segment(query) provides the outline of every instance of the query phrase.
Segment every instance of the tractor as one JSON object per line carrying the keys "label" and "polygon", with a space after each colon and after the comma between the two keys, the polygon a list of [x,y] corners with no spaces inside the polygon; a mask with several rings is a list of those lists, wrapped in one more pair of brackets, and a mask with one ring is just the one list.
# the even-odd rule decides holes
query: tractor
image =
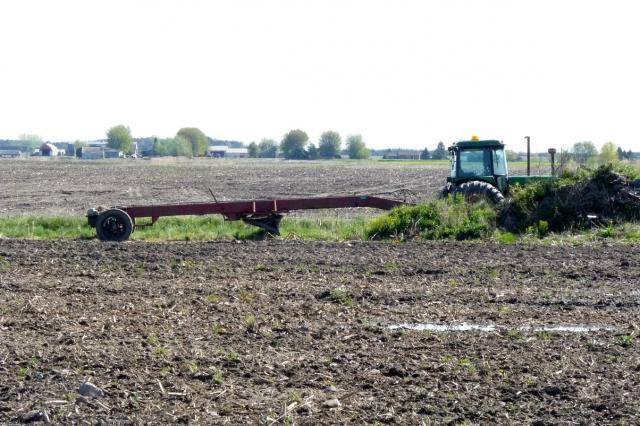
{"label": "tractor", "polygon": [[454,143],[448,150],[450,154],[451,164],[451,171],[446,184],[442,191],[442,196],[461,194],[469,201],[477,201],[485,199],[495,204],[503,204],[511,186],[516,185],[525,185],[532,182],[553,179],[554,158],[555,150],[550,148],[549,152],[552,160],[552,176],[530,176],[530,154],[528,149],[527,158],[527,176],[509,176],[508,172],[506,155],[504,149],[505,145],[499,140],[480,140],[475,136],[469,141],[462,141]]}

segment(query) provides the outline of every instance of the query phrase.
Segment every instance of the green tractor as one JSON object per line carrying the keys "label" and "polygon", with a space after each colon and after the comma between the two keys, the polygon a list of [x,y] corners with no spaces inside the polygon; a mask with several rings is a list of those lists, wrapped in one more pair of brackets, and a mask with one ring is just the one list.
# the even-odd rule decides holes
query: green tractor
{"label": "green tractor", "polygon": [[[442,192],[442,196],[460,194],[470,201],[478,201],[482,199],[486,199],[495,204],[503,203],[509,192],[509,188],[514,185],[524,185],[536,181],[555,179],[553,176],[509,176],[508,172],[506,156],[504,149],[505,145],[499,140],[479,140],[476,136],[469,141],[458,141],[448,148],[451,160],[451,172],[446,185]],[[552,171],[555,150],[549,149],[552,160]]]}

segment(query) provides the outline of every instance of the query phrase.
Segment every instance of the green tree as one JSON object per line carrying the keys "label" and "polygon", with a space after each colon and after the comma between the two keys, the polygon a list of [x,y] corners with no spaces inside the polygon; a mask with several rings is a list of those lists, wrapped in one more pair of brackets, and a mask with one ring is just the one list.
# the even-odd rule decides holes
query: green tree
{"label": "green tree", "polygon": [[584,141],[575,143],[570,150],[570,152],[575,161],[580,164],[586,164],[589,159],[598,155],[597,149],[593,143],[589,141]]}
{"label": "green tree", "polygon": [[447,151],[445,146],[443,142],[441,140],[432,154],[432,158],[435,159],[439,160],[446,159],[447,157]]}
{"label": "green tree", "polygon": [[159,156],[178,156],[193,157],[192,149],[193,149],[191,142],[187,139],[181,136],[177,136],[174,138],[154,139],[154,153]]}
{"label": "green tree", "polygon": [[38,148],[42,145],[43,141],[42,137],[36,134],[25,134],[18,135],[18,139],[20,142],[20,144],[28,149],[33,149]]}
{"label": "green tree", "polygon": [[341,137],[338,132],[332,131],[325,131],[321,136],[319,141],[318,154],[320,158],[329,159],[340,158],[341,144]]}
{"label": "green tree", "polygon": [[192,152],[193,156],[197,157],[201,157],[206,155],[208,146],[208,140],[206,136],[200,129],[192,127],[188,127],[186,128],[182,128],[177,132],[177,136],[183,137],[190,142],[192,148]]}
{"label": "green tree", "polygon": [[618,149],[613,142],[606,142],[601,148],[599,156],[599,160],[600,164],[604,164],[615,163],[618,159]]}
{"label": "green tree", "polygon": [[111,128],[107,131],[107,145],[109,148],[116,149],[122,151],[126,154],[131,154],[134,149],[133,144],[133,140],[129,126],[118,125]]}
{"label": "green tree", "polygon": [[428,149],[428,148],[425,147],[422,151],[420,155],[420,159],[422,160],[426,160],[430,159],[430,153]]}
{"label": "green tree", "polygon": [[255,142],[251,142],[248,146],[248,153],[250,158],[258,158],[259,156],[259,150],[258,146]]}
{"label": "green tree", "polygon": [[625,154],[621,147],[618,147],[617,150],[617,154],[618,160],[623,160],[625,158]]}
{"label": "green tree", "polygon": [[519,161],[520,159],[520,155],[516,152],[512,150],[506,150],[506,157],[507,161],[512,162]]}
{"label": "green tree", "polygon": [[258,145],[259,151],[259,156],[262,158],[275,158],[277,154],[278,147],[276,142],[271,139],[264,138]]}
{"label": "green tree", "polygon": [[74,147],[74,151],[73,155],[75,156],[79,156],[79,151],[82,147],[86,147],[88,145],[87,142],[78,140],[76,140],[73,145]]}
{"label": "green tree", "polygon": [[286,134],[280,144],[280,149],[286,159],[307,159],[307,153],[305,150],[305,146],[308,141],[308,135],[303,130],[295,129]]}
{"label": "green tree", "polygon": [[361,135],[352,135],[347,138],[347,148],[348,154],[350,159],[366,159],[370,157],[370,152],[367,148],[363,140]]}
{"label": "green tree", "polygon": [[318,159],[319,152],[317,147],[313,143],[309,143],[306,150],[307,152],[307,158],[310,160],[314,160]]}

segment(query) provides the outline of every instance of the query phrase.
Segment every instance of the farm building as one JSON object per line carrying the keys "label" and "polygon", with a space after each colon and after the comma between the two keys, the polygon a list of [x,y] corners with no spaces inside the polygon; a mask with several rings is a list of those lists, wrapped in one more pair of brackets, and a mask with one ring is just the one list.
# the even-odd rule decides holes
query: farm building
{"label": "farm building", "polygon": [[58,156],[62,156],[66,154],[66,151],[55,146],[54,144],[47,142],[48,143],[43,143],[40,148],[40,152],[41,156],[54,157]]}
{"label": "farm building", "polygon": [[11,158],[20,157],[21,155],[21,151],[19,150],[2,149],[1,151],[0,149],[0,157],[7,158]]}
{"label": "farm building", "polygon": [[393,149],[387,151],[383,157],[383,159],[404,160],[421,160],[421,151],[417,150],[405,149]]}
{"label": "farm building", "polygon": [[249,156],[248,149],[244,148],[232,148],[225,146],[210,146],[208,149],[208,156],[216,158],[248,158]]}
{"label": "farm building", "polygon": [[118,150],[104,147],[83,146],[83,147],[78,148],[78,157],[85,159],[100,159],[119,158],[123,157],[123,152]]}

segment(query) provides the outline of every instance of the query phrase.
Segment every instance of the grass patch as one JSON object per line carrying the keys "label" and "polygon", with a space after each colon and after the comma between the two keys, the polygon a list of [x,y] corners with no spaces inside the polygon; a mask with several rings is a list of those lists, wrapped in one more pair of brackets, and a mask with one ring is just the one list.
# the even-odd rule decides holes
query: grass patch
{"label": "grass patch", "polygon": [[88,226],[86,219],[82,218],[58,217],[15,216],[17,217],[4,217],[0,218],[0,238],[29,238],[48,239],[71,238],[91,238],[95,236],[95,230]]}
{"label": "grass patch", "polygon": [[[219,215],[178,217],[162,217],[155,225],[137,229],[131,236],[132,240],[160,241],[167,240],[200,241],[219,240],[244,240],[261,239],[266,236],[263,230],[240,221],[226,221]],[[95,229],[91,228],[84,217],[60,217],[19,216],[15,217],[0,217],[0,238],[61,239],[91,239],[96,237]],[[308,240],[321,240],[334,241],[363,239],[367,220],[363,218],[343,219],[318,217],[320,218],[285,218],[281,223],[281,237],[286,238],[298,238]]]}

